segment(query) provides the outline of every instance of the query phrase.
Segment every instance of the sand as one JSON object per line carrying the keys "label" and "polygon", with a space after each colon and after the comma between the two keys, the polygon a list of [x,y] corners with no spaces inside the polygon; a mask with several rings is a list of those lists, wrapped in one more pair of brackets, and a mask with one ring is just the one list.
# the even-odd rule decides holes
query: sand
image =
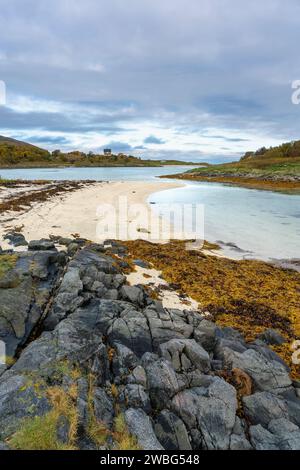
{"label": "sand", "polygon": [[[188,296],[183,297],[175,290],[170,288],[168,283],[161,277],[161,272],[152,268],[143,268],[135,265],[135,271],[131,272],[127,277],[127,282],[131,285],[141,285],[148,286],[157,292],[159,300],[162,302],[163,307],[169,309],[174,309],[190,311],[198,311],[200,307],[198,302]],[[201,313],[202,317],[206,314]]]}
{"label": "sand", "polygon": [[[3,241],[3,236],[7,231],[16,227],[22,227],[22,232],[27,240],[47,238],[51,235],[56,235],[67,237],[77,235],[92,241],[99,242],[107,238],[126,239],[133,239],[142,238],[147,239],[151,236],[148,232],[153,229],[154,224],[156,231],[159,224],[158,218],[153,216],[150,205],[146,203],[147,199],[152,193],[182,186],[182,183],[127,181],[119,181],[115,182],[99,182],[63,195],[51,198],[43,203],[35,203],[28,211],[28,207],[24,212],[2,215],[0,234],[2,248],[7,248],[7,243]],[[122,221],[118,215],[118,207],[122,215]],[[158,238],[151,241],[159,241]],[[136,204],[143,205],[138,207]],[[124,217],[125,213],[129,216]]]}

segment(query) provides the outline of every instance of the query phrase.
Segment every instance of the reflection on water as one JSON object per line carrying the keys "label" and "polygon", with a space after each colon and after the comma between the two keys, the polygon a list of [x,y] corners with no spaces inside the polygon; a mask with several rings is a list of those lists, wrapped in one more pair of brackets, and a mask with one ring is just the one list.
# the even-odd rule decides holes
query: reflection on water
{"label": "reflection on water", "polygon": [[98,168],[52,168],[19,169],[5,170],[0,170],[0,175],[2,178],[13,179],[21,179],[34,180],[38,179],[71,180],[105,180],[109,181],[114,180],[138,180],[151,181],[155,180],[157,176],[180,173],[192,168],[191,166],[168,166],[164,167],[142,167],[136,168],[132,167]]}
{"label": "reflection on water", "polygon": [[178,203],[199,203],[205,205],[205,238],[210,241],[221,243],[225,254],[235,258],[257,258],[266,260],[273,259],[300,258],[300,220],[299,216],[300,196],[248,189],[214,183],[191,183],[183,188],[173,189],[157,193],[151,196],[150,200],[156,204],[169,202]]}

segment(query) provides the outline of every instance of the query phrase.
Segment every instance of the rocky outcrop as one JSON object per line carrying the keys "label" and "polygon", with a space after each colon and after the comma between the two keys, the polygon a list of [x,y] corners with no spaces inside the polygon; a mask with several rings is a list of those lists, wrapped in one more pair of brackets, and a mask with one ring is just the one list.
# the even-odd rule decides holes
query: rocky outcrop
{"label": "rocky outcrop", "polygon": [[[272,331],[249,345],[238,332],[230,328],[220,329],[198,312],[164,309],[160,302],[154,301],[141,286],[128,286],[123,271],[125,249],[114,242],[112,254],[107,253],[104,245],[88,245],[78,244],[75,255],[59,252],[44,240],[30,245],[40,249],[19,254],[15,268],[7,272],[1,281],[0,334],[7,344],[9,352],[16,360],[0,377],[0,448],[14,447],[14,438],[25,418],[46,417],[55,408],[57,420],[55,434],[60,445],[66,445],[72,439],[72,446],[81,449],[124,449],[124,436],[128,436],[127,446],[149,450],[197,450],[300,449],[300,401],[296,384],[291,381],[287,367],[266,344],[281,341]],[[240,387],[243,378],[247,386]]]}

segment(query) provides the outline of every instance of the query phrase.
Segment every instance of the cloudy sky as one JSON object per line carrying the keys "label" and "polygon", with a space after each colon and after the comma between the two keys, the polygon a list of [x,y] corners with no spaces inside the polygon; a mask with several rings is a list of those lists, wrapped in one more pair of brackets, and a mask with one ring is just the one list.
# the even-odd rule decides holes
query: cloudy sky
{"label": "cloudy sky", "polygon": [[5,81],[7,89],[6,106],[0,106],[0,134],[28,141],[49,149],[76,149],[97,151],[108,146],[115,150],[155,158],[169,158],[173,157],[215,161],[236,158],[248,150],[300,138],[300,107],[291,103],[292,81],[300,79],[299,38],[300,1],[296,0],[254,0],[250,2],[238,0],[52,0],[0,0],[0,80]]}

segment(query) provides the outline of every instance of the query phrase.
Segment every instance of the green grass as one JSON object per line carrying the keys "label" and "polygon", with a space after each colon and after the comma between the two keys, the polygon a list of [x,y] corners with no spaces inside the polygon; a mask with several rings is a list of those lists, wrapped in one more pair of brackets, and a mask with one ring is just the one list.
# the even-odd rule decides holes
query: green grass
{"label": "green grass", "polygon": [[8,254],[0,254],[0,279],[10,270],[14,268],[16,264],[18,257],[17,255],[13,254],[14,255]]}

